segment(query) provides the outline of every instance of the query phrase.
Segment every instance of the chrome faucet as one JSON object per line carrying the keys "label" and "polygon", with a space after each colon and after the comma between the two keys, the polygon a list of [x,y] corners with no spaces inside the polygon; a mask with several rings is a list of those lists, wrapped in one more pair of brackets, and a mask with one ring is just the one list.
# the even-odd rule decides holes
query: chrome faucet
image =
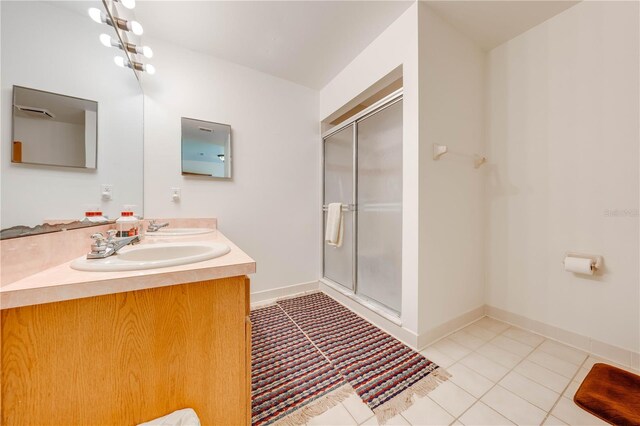
{"label": "chrome faucet", "polygon": [[156,232],[160,229],[164,227],[166,227],[170,224],[168,222],[160,223],[156,223],[155,220],[151,220],[149,223],[147,230],[147,232]]}
{"label": "chrome faucet", "polygon": [[100,259],[105,258],[117,253],[117,251],[129,244],[132,244],[139,241],[139,237],[138,235],[130,237],[116,238],[117,230],[108,230],[107,233],[108,237],[106,238],[100,233],[93,234],[91,237],[94,241],[91,246],[91,252],[87,254],[87,259]]}

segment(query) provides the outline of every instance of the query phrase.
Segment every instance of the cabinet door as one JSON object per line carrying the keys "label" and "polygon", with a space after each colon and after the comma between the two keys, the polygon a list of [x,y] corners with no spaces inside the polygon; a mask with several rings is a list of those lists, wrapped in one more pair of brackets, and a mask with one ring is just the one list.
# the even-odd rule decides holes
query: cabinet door
{"label": "cabinet door", "polygon": [[178,409],[192,407],[204,425],[234,425],[249,424],[251,323],[247,322],[249,282],[244,276],[227,278],[2,310],[1,315],[1,425],[82,425],[91,424],[112,425],[139,424],[165,415]]}

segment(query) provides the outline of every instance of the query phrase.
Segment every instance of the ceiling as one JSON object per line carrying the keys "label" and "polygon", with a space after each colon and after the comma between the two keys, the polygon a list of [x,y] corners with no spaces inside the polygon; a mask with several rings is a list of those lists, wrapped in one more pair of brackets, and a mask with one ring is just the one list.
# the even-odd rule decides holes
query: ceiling
{"label": "ceiling", "polygon": [[[138,0],[135,10],[136,19],[143,24],[146,36],[168,41],[185,48],[207,54],[249,67],[315,89],[321,89],[410,6],[414,0],[298,1],[236,1]],[[489,50],[539,24],[579,2],[568,0],[517,0],[495,1],[473,0],[426,0],[427,4],[439,15],[485,50]],[[54,2],[85,15],[87,8],[100,0]]]}
{"label": "ceiling", "polygon": [[144,26],[145,36],[167,40],[186,48],[208,54],[286,79],[314,89],[322,88],[411,5],[413,1],[175,1],[138,0],[135,11],[136,17]]}
{"label": "ceiling", "polygon": [[554,1],[539,0],[535,1],[443,1],[429,1],[425,2],[454,27],[473,40],[481,47],[486,50],[490,50],[554,16],[578,3],[578,1],[570,1],[566,0]]}
{"label": "ceiling", "polygon": [[105,10],[101,0],[45,0],[50,5],[63,8],[81,15],[88,18],[88,9],[93,7]]}
{"label": "ceiling", "polygon": [[222,124],[182,118],[182,140],[198,141],[206,143],[224,146],[229,140],[230,126]]}
{"label": "ceiling", "polygon": [[[51,121],[79,124],[85,124],[85,111],[97,111],[98,103],[94,101],[32,89],[19,87],[14,87],[14,104],[17,105],[30,108],[45,109],[52,113],[55,117]],[[34,117],[31,115],[20,112],[16,108],[16,115],[24,117]]]}

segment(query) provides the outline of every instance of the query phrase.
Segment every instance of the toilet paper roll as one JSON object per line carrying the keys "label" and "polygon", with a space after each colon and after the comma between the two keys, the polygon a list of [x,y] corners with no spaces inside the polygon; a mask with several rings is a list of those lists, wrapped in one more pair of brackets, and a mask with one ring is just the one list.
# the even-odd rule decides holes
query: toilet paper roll
{"label": "toilet paper roll", "polygon": [[589,275],[593,275],[594,271],[592,267],[593,260],[589,258],[582,258],[572,257],[566,256],[564,262],[565,270],[576,273],[586,274]]}

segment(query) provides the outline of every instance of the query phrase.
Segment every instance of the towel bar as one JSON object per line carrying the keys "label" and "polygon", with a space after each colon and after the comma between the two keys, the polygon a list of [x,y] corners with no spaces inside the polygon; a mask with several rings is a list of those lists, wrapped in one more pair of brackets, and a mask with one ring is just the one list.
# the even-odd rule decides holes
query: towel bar
{"label": "towel bar", "polygon": [[[356,208],[355,204],[342,204],[342,211],[355,211],[356,209]],[[328,210],[328,206],[327,205],[323,205],[322,208],[323,211],[327,211]]]}

